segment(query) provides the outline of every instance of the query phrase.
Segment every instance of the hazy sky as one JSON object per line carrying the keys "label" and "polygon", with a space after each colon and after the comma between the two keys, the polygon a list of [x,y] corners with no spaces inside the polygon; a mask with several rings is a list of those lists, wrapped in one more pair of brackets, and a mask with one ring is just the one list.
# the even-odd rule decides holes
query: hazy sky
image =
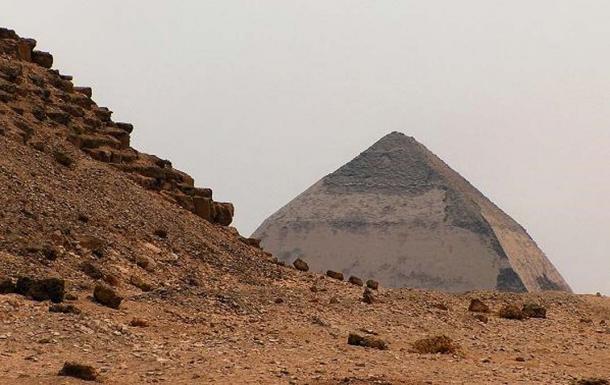
{"label": "hazy sky", "polygon": [[93,87],[95,101],[114,110],[115,120],[131,122],[136,126],[132,139],[136,148],[171,159],[175,166],[192,174],[199,185],[213,187],[216,199],[234,202],[237,209],[236,226],[247,236],[268,216],[321,177],[344,164],[388,132],[398,130],[415,137],[452,166],[525,227],[577,292],[610,292],[610,22],[610,2],[604,0],[356,1],[269,0],[263,1],[161,1],[3,0],[0,24],[17,30],[22,36],[37,38],[40,49],[51,51],[60,72],[74,75],[76,84]]}

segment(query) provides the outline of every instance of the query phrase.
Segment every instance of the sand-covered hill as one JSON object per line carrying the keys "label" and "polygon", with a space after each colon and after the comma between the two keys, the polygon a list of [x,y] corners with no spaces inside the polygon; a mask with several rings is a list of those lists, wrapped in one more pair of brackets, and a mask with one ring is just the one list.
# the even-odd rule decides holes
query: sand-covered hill
{"label": "sand-covered hill", "polygon": [[[86,379],[106,384],[569,384],[589,377],[610,378],[610,328],[610,300],[600,296],[578,296],[566,293],[522,294],[479,292],[456,294],[380,287],[375,290],[284,266],[228,225],[233,207],[211,200],[211,190],[195,188],[192,180],[165,161],[136,151],[127,145],[128,125],[115,123],[90,99],[90,91],[74,87],[69,77],[52,70],[50,55],[32,50],[34,41],[21,38],[9,30],[0,29],[0,326],[0,384],[84,384]],[[490,308],[481,313],[467,310],[475,298]]]}
{"label": "sand-covered hill", "polygon": [[261,239],[263,247],[289,263],[298,258],[306,260],[314,271],[336,270],[346,277],[351,275],[366,279],[372,278],[390,287],[411,287],[459,291],[478,289],[493,289],[508,291],[571,290],[566,282],[523,228],[457,173],[414,139],[393,131],[348,163],[316,183],[266,220],[252,236]]}

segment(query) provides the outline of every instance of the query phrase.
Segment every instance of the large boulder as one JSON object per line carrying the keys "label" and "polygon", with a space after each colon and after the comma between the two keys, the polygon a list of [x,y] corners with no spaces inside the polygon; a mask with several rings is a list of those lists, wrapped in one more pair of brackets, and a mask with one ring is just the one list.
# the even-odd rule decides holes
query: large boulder
{"label": "large boulder", "polygon": [[214,202],[213,207],[213,222],[221,225],[226,226],[230,225],[233,219],[234,213],[234,207],[232,203],[224,202]]}
{"label": "large boulder", "polygon": [[326,273],[326,274],[328,277],[342,281],[344,280],[344,276],[343,273],[337,272],[332,270],[328,270]]}
{"label": "large boulder", "polygon": [[297,270],[306,272],[309,270],[309,266],[308,265],[305,261],[300,258],[297,258],[293,263],[293,265]]}
{"label": "large boulder", "polygon": [[105,306],[115,309],[119,308],[123,298],[116,293],[113,289],[107,286],[99,284],[95,287],[94,292],[94,299],[99,303]]}
{"label": "large boulder", "polygon": [[489,307],[483,302],[479,299],[476,298],[471,300],[468,310],[472,312],[487,313],[490,311]]}
{"label": "large boulder", "polygon": [[98,376],[97,371],[92,366],[73,362],[66,362],[58,374],[60,376],[66,376],[76,378],[87,381],[95,381]]}
{"label": "large boulder", "polygon": [[50,300],[55,303],[58,303],[63,301],[65,293],[65,280],[57,278],[37,279],[33,279],[29,277],[20,277],[17,282],[15,291],[19,294],[32,298],[33,300],[40,301]]}
{"label": "large boulder", "polygon": [[384,341],[380,339],[368,336],[362,336],[358,334],[354,333],[350,333],[348,337],[348,344],[351,345],[356,346],[373,348],[381,350],[385,350],[388,349],[388,344]]}
{"label": "large boulder", "polygon": [[527,317],[534,318],[546,318],[546,315],[547,311],[545,307],[538,304],[532,303],[527,303],[522,306],[522,311]]}
{"label": "large boulder", "polygon": [[50,53],[41,51],[34,50],[31,54],[32,63],[33,62],[45,68],[51,69],[50,68],[52,67],[53,63],[53,57]]}

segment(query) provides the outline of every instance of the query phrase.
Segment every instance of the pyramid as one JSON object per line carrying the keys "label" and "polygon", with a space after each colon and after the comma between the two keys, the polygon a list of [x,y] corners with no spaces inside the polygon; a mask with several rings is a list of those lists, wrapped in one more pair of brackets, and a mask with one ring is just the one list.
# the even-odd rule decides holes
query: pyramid
{"label": "pyramid", "polygon": [[340,271],[347,277],[352,275],[365,279],[374,279],[388,287],[409,287],[455,291],[482,289],[518,292],[552,290],[571,291],[569,286],[522,226],[505,213],[461,176],[416,140],[398,132],[392,132],[345,165],[317,182],[263,222],[252,236],[261,239],[261,244],[284,262],[291,263],[297,258],[305,259],[313,271]]}

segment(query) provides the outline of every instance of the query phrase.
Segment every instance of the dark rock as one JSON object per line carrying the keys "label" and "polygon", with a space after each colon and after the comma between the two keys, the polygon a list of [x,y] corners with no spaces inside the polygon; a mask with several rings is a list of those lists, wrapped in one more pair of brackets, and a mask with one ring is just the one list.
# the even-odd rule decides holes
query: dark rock
{"label": "dark rock", "polygon": [[368,288],[365,288],[363,293],[362,302],[369,304],[373,304],[373,303],[377,302],[377,300],[372,290],[367,287]]}
{"label": "dark rock", "polygon": [[146,282],[141,278],[139,276],[133,275],[130,278],[130,283],[134,286],[145,292],[150,292],[148,291],[154,290],[153,289],[152,285]]}
{"label": "dark rock", "polygon": [[328,277],[342,281],[344,280],[344,276],[342,273],[333,271],[332,270],[328,270],[326,273],[326,274]]}
{"label": "dark rock", "polygon": [[448,311],[450,309],[443,303],[434,303],[436,304],[432,304],[431,306],[437,309],[444,311]]}
{"label": "dark rock", "polygon": [[45,113],[47,114],[48,118],[59,124],[66,125],[70,122],[71,118],[69,114],[63,111],[57,110],[50,110]]}
{"label": "dark rock", "polygon": [[546,318],[546,308],[538,304],[532,303],[527,303],[523,305],[522,310],[526,317],[535,318]]}
{"label": "dark rock", "polygon": [[374,290],[378,290],[379,284],[379,282],[375,280],[369,279],[368,281],[367,279],[366,286],[369,288]]}
{"label": "dark rock", "polygon": [[78,300],[78,296],[72,293],[67,293],[64,298],[65,300],[70,301],[74,301]]}
{"label": "dark rock", "polygon": [[121,296],[117,295],[115,291],[111,288],[107,286],[103,285],[97,285],[94,290],[94,299],[99,303],[103,305],[114,309],[118,309],[123,299]]}
{"label": "dark rock", "polygon": [[522,310],[518,307],[514,305],[504,305],[499,311],[498,314],[499,317],[507,319],[516,320],[523,320],[527,318],[527,317]]}
{"label": "dark rock", "polygon": [[70,314],[79,314],[82,312],[76,306],[69,304],[54,304],[49,307],[49,312],[57,313]]}
{"label": "dark rock", "polygon": [[93,97],[92,96],[92,88],[90,87],[74,87],[74,91],[78,93],[82,94],[89,98]]}
{"label": "dark rock", "polygon": [[33,62],[45,68],[51,69],[50,68],[52,67],[53,63],[53,57],[50,53],[41,51],[34,50],[31,54],[32,63]]}
{"label": "dark rock", "polygon": [[46,244],[48,245],[44,245],[41,251],[45,258],[49,260],[55,260],[61,256],[62,252],[58,247],[51,245]]}
{"label": "dark rock", "polygon": [[413,343],[413,350],[418,353],[423,354],[451,354],[455,353],[459,350],[459,346],[453,342],[453,340],[446,336],[442,335],[438,336],[420,339]]}
{"label": "dark rock", "polygon": [[297,258],[293,263],[293,265],[297,270],[306,272],[309,270],[309,266],[308,265],[305,261],[300,258]]}
{"label": "dark rock", "polygon": [[156,267],[157,265],[155,261],[151,258],[145,255],[141,255],[140,254],[136,255],[135,260],[136,265],[142,268],[147,271],[153,271]]}
{"label": "dark rock", "polygon": [[167,230],[163,229],[157,229],[154,231],[154,235],[160,238],[165,239],[166,239],[168,235]]}
{"label": "dark rock", "polygon": [[129,325],[133,327],[148,327],[149,325],[148,321],[144,319],[138,318],[134,318],[130,321]]}
{"label": "dark rock", "polygon": [[19,37],[15,31],[7,28],[1,27],[0,28],[0,39],[6,39],[17,40]]}
{"label": "dark rock", "polygon": [[66,362],[63,367],[58,374],[60,376],[64,376],[76,378],[87,381],[95,381],[98,377],[96,370],[92,366],[88,365],[81,364],[73,362]]}
{"label": "dark rock", "polygon": [[92,235],[82,235],[77,238],[77,240],[80,246],[85,248],[93,252],[100,252],[104,249],[106,245],[106,241],[102,239]]}
{"label": "dark rock", "polygon": [[60,164],[66,167],[70,167],[74,162],[73,158],[71,156],[64,152],[59,150],[55,150],[53,154],[54,159]]}
{"label": "dark rock", "polygon": [[0,294],[6,294],[15,293],[16,291],[16,287],[15,283],[12,279],[8,278],[3,278],[5,279],[0,279]]}
{"label": "dark rock", "polygon": [[128,123],[117,122],[115,123],[117,127],[118,128],[128,133],[132,133],[133,129],[134,128],[132,124]]}
{"label": "dark rock", "polygon": [[482,314],[478,314],[474,315],[474,318],[483,323],[488,323],[488,317],[486,315]]}
{"label": "dark rock", "polygon": [[585,378],[577,380],[576,380],[571,383],[574,385],[610,385],[610,383],[608,380],[600,378]]}
{"label": "dark rock", "polygon": [[213,202],[213,211],[214,215],[213,218],[213,222],[219,224],[223,226],[229,226],[233,220],[234,212],[234,207],[232,203],[222,202]]}
{"label": "dark rock", "polygon": [[348,343],[349,345],[365,347],[378,349],[381,350],[385,350],[389,348],[386,342],[380,339],[368,336],[362,336],[355,333],[350,333],[348,337]]}
{"label": "dark rock", "polygon": [[45,111],[44,108],[37,106],[32,109],[32,114],[37,120],[42,121],[46,120],[47,116]]}
{"label": "dark rock", "polygon": [[27,277],[20,277],[17,282],[15,291],[19,294],[32,298],[33,300],[40,301],[50,300],[55,303],[58,303],[63,301],[65,293],[65,280],[57,278],[39,279],[34,279]]}
{"label": "dark rock", "polygon": [[0,76],[9,81],[15,82],[21,75],[23,70],[22,66],[16,63],[7,63],[5,64],[0,64]]}
{"label": "dark rock", "polygon": [[82,272],[88,276],[93,279],[102,279],[104,275],[100,268],[94,263],[89,261],[85,261],[81,263],[79,267]]}
{"label": "dark rock", "polygon": [[476,298],[471,300],[468,310],[472,312],[487,313],[490,311],[489,307],[479,299],[476,299]]}
{"label": "dark rock", "polygon": [[357,286],[363,286],[363,280],[358,277],[354,276],[350,276],[348,280],[348,282]]}
{"label": "dark rock", "polygon": [[254,238],[248,238],[240,236],[239,239],[241,242],[250,246],[260,249],[261,248],[260,241],[261,243],[260,239]]}

